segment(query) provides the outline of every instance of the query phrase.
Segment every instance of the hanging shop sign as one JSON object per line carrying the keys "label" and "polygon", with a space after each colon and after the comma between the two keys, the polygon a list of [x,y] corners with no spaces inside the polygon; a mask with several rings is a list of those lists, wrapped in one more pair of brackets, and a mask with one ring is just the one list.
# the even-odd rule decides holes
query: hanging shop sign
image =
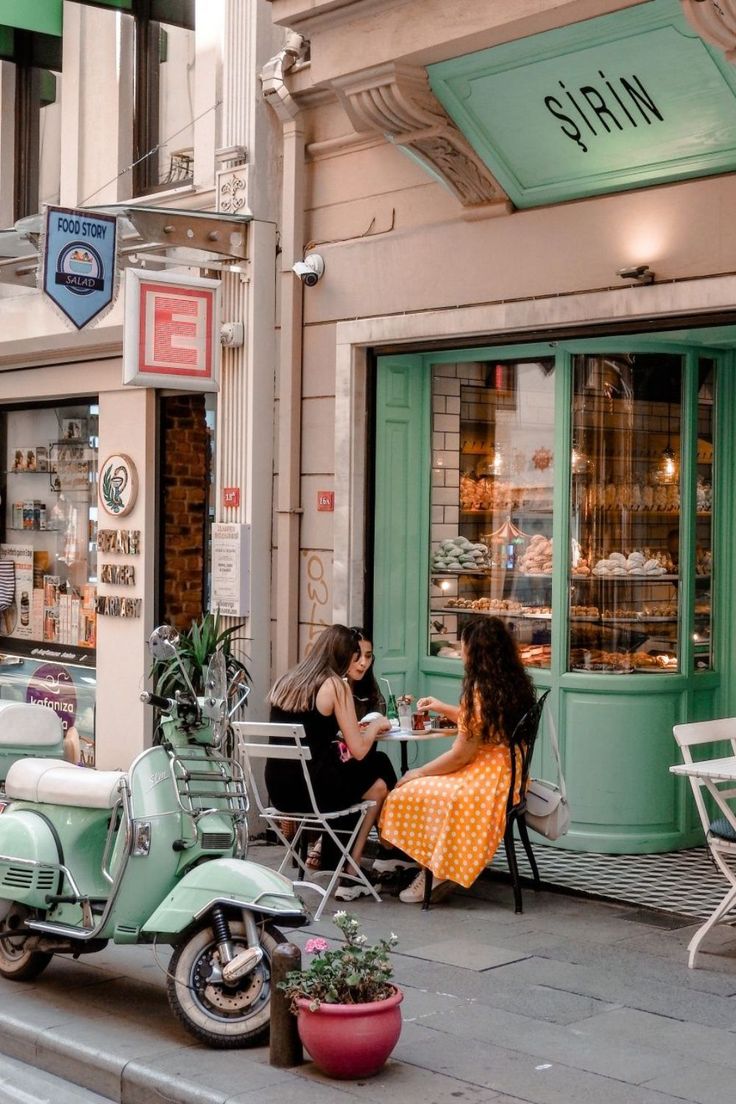
{"label": "hanging shop sign", "polygon": [[653,1],[429,66],[430,85],[438,99],[519,208],[734,170],[736,139],[736,69],[717,48],[707,45],[685,19],[679,0]]}
{"label": "hanging shop sign", "polygon": [[42,289],[66,319],[77,329],[82,329],[103,314],[112,306],[116,288],[117,221],[114,216],[95,214],[88,211],[49,206],[46,210],[45,233],[42,252],[43,260],[41,283]]}
{"label": "hanging shop sign", "polygon": [[189,391],[217,391],[219,387],[220,344],[219,339],[219,282],[209,279],[179,276],[128,269],[126,273],[123,379],[125,385],[183,389]]}
{"label": "hanging shop sign", "polygon": [[213,612],[219,611],[221,615],[240,617],[250,615],[250,526],[238,523],[215,523],[212,527],[211,596],[210,607]]}
{"label": "hanging shop sign", "polygon": [[124,454],[113,454],[105,460],[100,469],[99,484],[99,497],[103,508],[110,516],[122,517],[131,512],[137,500],[138,486],[137,470],[131,458]]}

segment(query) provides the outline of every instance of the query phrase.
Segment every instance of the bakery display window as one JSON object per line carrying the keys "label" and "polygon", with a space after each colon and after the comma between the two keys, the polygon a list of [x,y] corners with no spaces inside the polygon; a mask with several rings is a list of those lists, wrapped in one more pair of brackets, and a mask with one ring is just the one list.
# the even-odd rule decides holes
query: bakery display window
{"label": "bakery display window", "polygon": [[469,619],[493,615],[503,618],[519,645],[522,657],[528,667],[550,667],[552,603],[552,510],[554,463],[554,358],[433,364],[431,386],[432,477],[431,488],[429,620],[429,654],[459,658],[461,630]]}
{"label": "bakery display window", "polygon": [[[683,358],[677,355],[638,353],[621,355],[581,355],[573,358],[573,408],[572,419],[569,593],[569,668],[574,671],[663,673],[679,670],[682,581],[681,532],[682,414]],[[710,538],[702,551],[702,581],[710,578]]]}

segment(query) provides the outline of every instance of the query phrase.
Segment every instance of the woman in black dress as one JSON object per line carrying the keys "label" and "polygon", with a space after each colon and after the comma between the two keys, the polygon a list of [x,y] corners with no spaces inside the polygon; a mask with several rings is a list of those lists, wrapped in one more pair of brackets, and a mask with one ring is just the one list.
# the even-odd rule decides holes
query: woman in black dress
{"label": "woman in black dress", "polygon": [[[394,773],[388,757],[374,748],[376,739],[391,728],[385,716],[364,725],[359,725],[351,692],[345,680],[350,665],[360,653],[360,641],[356,632],[342,625],[332,625],[322,632],[308,656],[276,682],[269,695],[271,722],[303,725],[312,757],[308,767],[318,807],[323,811],[333,811],[363,800],[375,801],[364,820],[351,852],[354,861],[360,862],[367,837],[378,817]],[[269,760],[266,767],[266,783],[271,802],[285,812],[309,809],[309,800],[300,763],[283,760]],[[323,842],[322,867],[329,870],[336,857],[333,842],[326,838]],[[337,891],[338,898],[349,899],[368,890],[349,883]]]}

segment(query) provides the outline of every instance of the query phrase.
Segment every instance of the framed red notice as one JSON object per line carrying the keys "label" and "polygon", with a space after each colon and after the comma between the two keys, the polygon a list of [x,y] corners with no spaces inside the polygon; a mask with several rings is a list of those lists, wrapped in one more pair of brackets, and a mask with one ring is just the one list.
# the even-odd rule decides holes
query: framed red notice
{"label": "framed red notice", "polygon": [[219,282],[214,280],[129,269],[125,272],[125,306],[123,380],[125,385],[181,389],[192,391],[215,391],[219,390],[220,330]]}

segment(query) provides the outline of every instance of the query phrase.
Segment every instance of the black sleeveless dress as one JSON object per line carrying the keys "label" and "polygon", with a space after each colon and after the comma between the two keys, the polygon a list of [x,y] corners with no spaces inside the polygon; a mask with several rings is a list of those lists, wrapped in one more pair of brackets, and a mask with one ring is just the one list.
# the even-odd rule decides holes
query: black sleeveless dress
{"label": "black sleeveless dress", "polygon": [[[381,777],[391,790],[396,784],[396,773],[387,755],[373,747],[362,760],[351,758],[341,762],[341,745],[337,720],[334,714],[325,717],[316,707],[301,713],[285,711],[272,705],[269,720],[274,723],[301,724],[304,728],[307,743],[312,755],[308,768],[318,808],[327,813],[359,802],[366,791]],[[301,764],[286,760],[269,760],[266,765],[265,780],[270,799],[275,807],[285,812],[297,812],[309,810],[310,804]],[[271,743],[285,742],[279,738],[271,737]]]}

